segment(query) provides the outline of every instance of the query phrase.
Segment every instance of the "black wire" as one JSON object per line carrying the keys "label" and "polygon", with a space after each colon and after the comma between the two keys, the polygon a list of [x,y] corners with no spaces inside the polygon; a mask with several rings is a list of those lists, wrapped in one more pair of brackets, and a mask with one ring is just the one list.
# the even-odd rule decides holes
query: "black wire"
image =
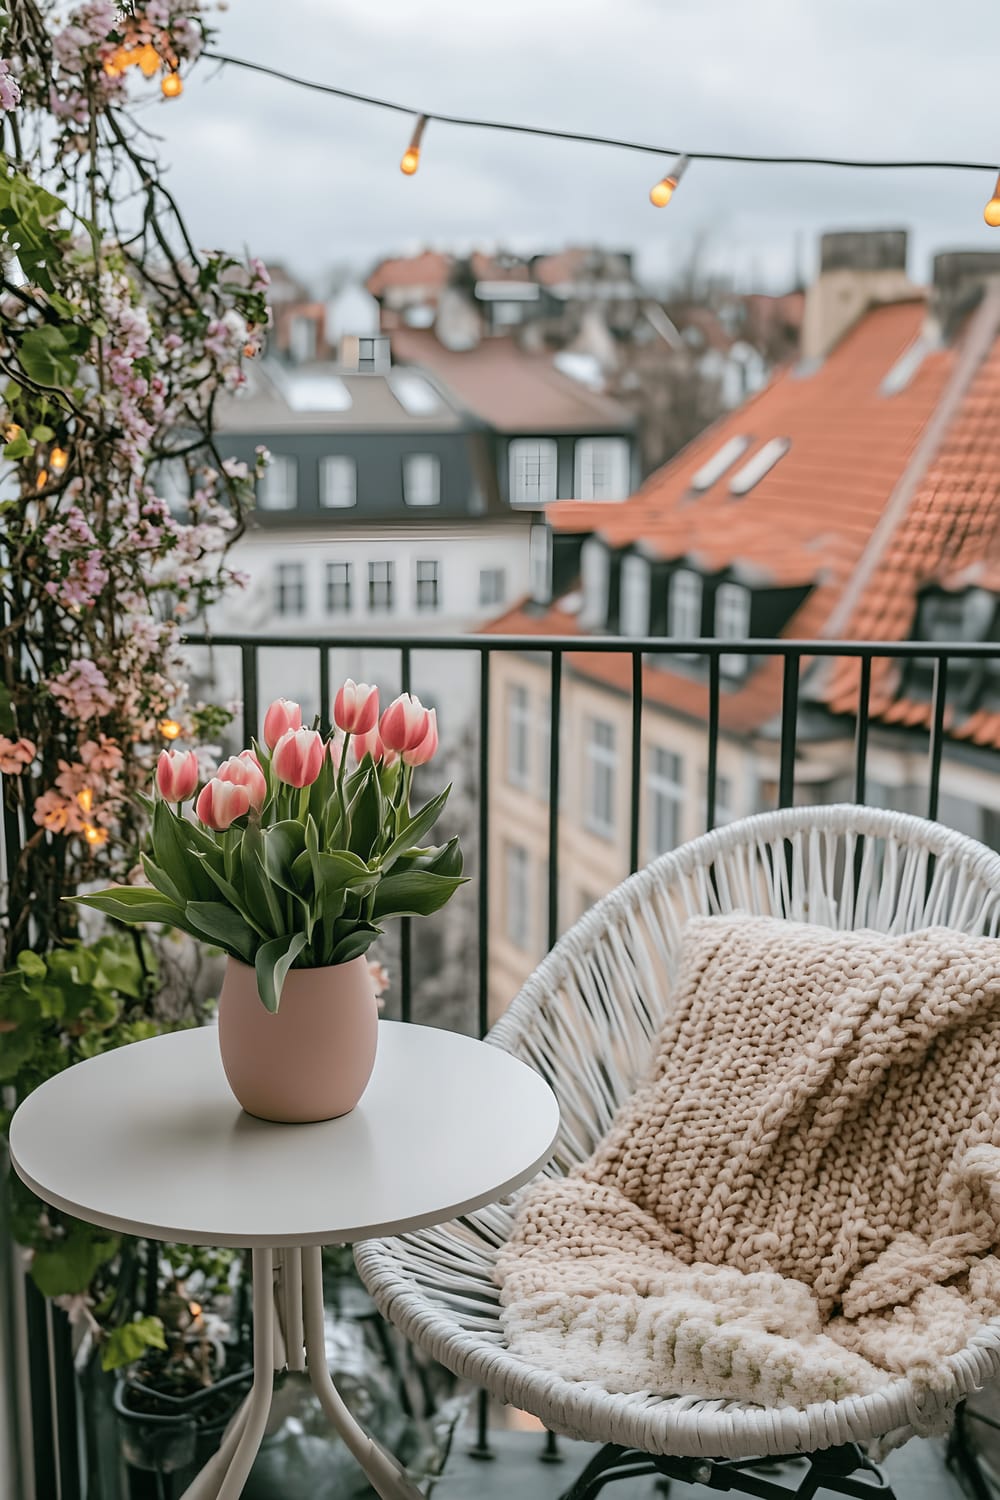
{"label": "black wire", "polygon": [[395,112],[424,118],[453,126],[528,135],[615,148],[666,157],[685,155],[692,160],[772,165],[802,165],[875,170],[941,170],[998,172],[998,162],[891,160],[756,154],[697,151],[551,128],[437,113],[330,85],[304,79],[270,66],[206,50],[202,55],[216,62],[269,76],[302,88]]}

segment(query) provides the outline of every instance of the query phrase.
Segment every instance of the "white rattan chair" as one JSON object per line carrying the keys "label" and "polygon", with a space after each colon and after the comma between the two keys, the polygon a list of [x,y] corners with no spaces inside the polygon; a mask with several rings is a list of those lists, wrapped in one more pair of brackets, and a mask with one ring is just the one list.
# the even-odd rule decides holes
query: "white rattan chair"
{"label": "white rattan chair", "polygon": [[[793,808],[751,817],[698,838],[633,875],[582,918],[545,958],[487,1039],[530,1063],[549,1081],[560,1101],[562,1125],[549,1173],[561,1173],[589,1155],[647,1063],[651,1041],[667,1010],[682,926],[691,915],[739,910],[805,920],[835,928],[902,932],[933,924],[996,936],[1000,927],[1000,857],[968,838],[922,819],[858,806]],[[1000,1319],[988,1325],[948,1362],[948,1383],[928,1396],[898,1377],[872,1395],[819,1403],[802,1410],[653,1394],[619,1395],[530,1366],[506,1348],[492,1267],[514,1217],[516,1198],[443,1226],[355,1247],[359,1272],[382,1313],[431,1356],[502,1401],[534,1413],[554,1432],[614,1446],[606,1470],[622,1448],[653,1456],[659,1472],[707,1482],[716,1461],[729,1461],[726,1487],[742,1488],[737,1461],[765,1455],[819,1454],[816,1482],[849,1494],[871,1493],[856,1480],[826,1478],[833,1448],[855,1453],[854,1463],[833,1462],[835,1476],[864,1461],[853,1444],[873,1444],[881,1451],[941,1426],[960,1399],[1000,1373]],[[592,1488],[576,1487],[574,1494],[595,1493],[603,1482],[595,1467]]]}

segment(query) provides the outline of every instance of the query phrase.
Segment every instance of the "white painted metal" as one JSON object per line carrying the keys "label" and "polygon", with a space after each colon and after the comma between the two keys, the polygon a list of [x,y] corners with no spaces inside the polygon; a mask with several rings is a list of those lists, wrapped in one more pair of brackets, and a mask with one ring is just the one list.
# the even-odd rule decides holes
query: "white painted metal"
{"label": "white painted metal", "polygon": [[427,1027],[382,1021],[375,1072],[360,1105],[347,1117],[314,1124],[276,1125],[243,1113],[225,1082],[215,1028],[201,1028],[143,1041],[80,1063],[46,1081],[21,1104],[10,1125],[11,1158],[20,1176],[42,1198],[76,1216],[117,1231],[182,1243],[267,1248],[339,1243],[436,1223],[491,1201],[529,1180],[547,1158],[558,1129],[558,1109],[552,1092],[530,1067],[471,1038]]}
{"label": "white painted metal", "polygon": [[225,1081],[213,1027],[154,1038],[76,1065],[44,1083],[17,1110],[10,1130],[11,1158],[24,1181],[45,1200],[93,1223],[161,1240],[253,1247],[254,1383],[216,1452],[188,1488],[181,1500],[237,1500],[252,1466],[270,1411],[274,1369],[307,1370],[321,1406],[383,1500],[422,1500],[400,1465],[355,1422],[331,1380],[325,1356],[321,1246],[375,1232],[424,1226],[478,1207],[528,1181],[549,1155],[560,1123],[556,1099],[542,1079],[521,1061],[472,1039],[429,1028],[382,1021],[375,1074],[359,1107],[343,1119],[306,1125],[280,1125],[250,1118],[236,1104]]}
{"label": "white painted metal", "polygon": [[[537,969],[487,1040],[536,1066],[551,1082],[561,1105],[561,1127],[549,1174],[564,1173],[588,1156],[648,1062],[651,1041],[667,1014],[683,924],[690,915],[740,910],[820,923],[833,928],[902,932],[934,924],[996,936],[1000,933],[1000,857],[967,837],[917,818],[855,806],[791,808],[735,822],[667,854],[622,884],[581,919]],[[380,1310],[432,1356],[503,1401],[536,1414],[552,1429],[570,1436],[681,1456],[734,1457],[813,1451],[852,1440],[889,1447],[941,1422],[962,1396],[1000,1374],[1000,1319],[988,1324],[948,1364],[948,1380],[932,1391],[896,1378],[870,1396],[816,1404],[804,1411],[645,1393],[618,1395],[535,1368],[506,1348],[492,1267],[514,1219],[516,1200],[468,1214],[463,1220],[355,1247],[358,1267]]]}

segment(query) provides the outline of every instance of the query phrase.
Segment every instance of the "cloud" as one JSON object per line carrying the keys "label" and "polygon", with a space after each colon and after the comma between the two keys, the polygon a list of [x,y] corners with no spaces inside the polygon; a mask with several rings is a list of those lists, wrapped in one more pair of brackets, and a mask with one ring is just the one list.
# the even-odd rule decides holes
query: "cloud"
{"label": "cloud", "polygon": [[[929,0],[574,0],[506,0],[502,6],[446,0],[283,0],[279,15],[261,0],[236,0],[219,21],[218,50],[413,106],[595,132],[699,149],[842,155],[987,158],[995,140],[993,72],[1000,32],[1000,10],[973,0],[951,0],[946,26]],[[934,248],[1000,248],[1000,234],[984,228],[981,213],[992,186],[988,174],[880,173],[695,164],[668,210],[653,210],[646,195],[668,161],[654,156],[429,124],[419,174],[406,180],[397,169],[413,121],[203,62],[180,99],[150,112],[176,190],[199,243],[243,246],[311,273],[344,260],[364,268],[380,254],[423,245],[507,244],[527,249],[585,242],[635,248],[649,274],[664,275],[702,238],[709,261],[740,279],[782,284],[792,273],[797,247],[809,265],[822,229],[897,224],[912,228],[911,270],[925,277]]]}

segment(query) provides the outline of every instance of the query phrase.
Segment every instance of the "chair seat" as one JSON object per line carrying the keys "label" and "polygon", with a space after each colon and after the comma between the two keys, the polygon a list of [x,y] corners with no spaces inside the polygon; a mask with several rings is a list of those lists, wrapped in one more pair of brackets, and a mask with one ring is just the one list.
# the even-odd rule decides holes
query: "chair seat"
{"label": "chair seat", "polygon": [[[896,813],[847,805],[782,810],[733,823],[664,856],[620,886],[570,929],[536,971],[487,1040],[520,1056],[545,1076],[559,1099],[563,1127],[547,1172],[562,1173],[587,1158],[641,1074],[666,1011],[683,925],[690,916],[738,910],[819,923],[835,928],[901,932],[936,925],[995,936],[1000,930],[1000,858],[979,843],[930,822]],[[944,1378],[930,1390],[898,1377],[872,1393],[795,1409],[647,1393],[618,1394],[532,1366],[507,1348],[493,1269],[514,1220],[516,1197],[455,1222],[396,1238],[362,1243],[354,1250],[359,1272],[381,1312],[409,1338],[455,1373],[487,1389],[496,1399],[531,1412],[557,1433],[677,1457],[734,1458],[814,1452],[854,1440],[887,1451],[909,1437],[943,1430],[958,1400],[1000,1375],[1000,1319],[994,1320],[944,1363]]]}

